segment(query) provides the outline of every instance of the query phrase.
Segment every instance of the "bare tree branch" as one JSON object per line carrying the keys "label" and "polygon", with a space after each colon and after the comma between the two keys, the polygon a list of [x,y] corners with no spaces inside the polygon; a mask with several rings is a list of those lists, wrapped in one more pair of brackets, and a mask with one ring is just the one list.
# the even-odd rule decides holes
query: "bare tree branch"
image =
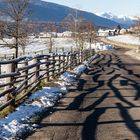
{"label": "bare tree branch", "polygon": [[[1,12],[4,16],[9,18],[9,20],[8,21],[4,21],[4,25],[2,26],[0,26],[0,39],[4,41],[4,39],[2,38],[6,37],[13,38],[14,40],[13,45],[12,43],[11,47],[15,48],[15,56],[17,59],[18,55],[18,51],[19,47],[20,47],[24,44],[22,40],[27,37],[27,31],[24,23],[25,21],[26,15],[28,14],[27,11],[28,6],[29,2],[29,0],[3,0],[4,4],[4,8],[0,10],[2,11]],[[8,44],[10,43],[6,42],[4,43],[9,46]]]}

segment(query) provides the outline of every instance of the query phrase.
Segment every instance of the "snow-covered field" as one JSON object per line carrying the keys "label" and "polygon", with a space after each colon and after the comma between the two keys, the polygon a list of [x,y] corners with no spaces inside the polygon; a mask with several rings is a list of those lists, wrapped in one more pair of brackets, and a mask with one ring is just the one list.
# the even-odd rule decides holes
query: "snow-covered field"
{"label": "snow-covered field", "polygon": [[116,36],[112,36],[107,38],[114,41],[116,41],[124,43],[136,45],[140,45],[140,38],[135,36],[129,35],[120,35]]}
{"label": "snow-covered field", "polygon": [[[48,53],[49,43],[50,45],[49,39],[45,38],[35,38],[29,37],[28,43],[25,48],[25,53],[28,54],[32,54],[40,52],[40,54],[43,50],[44,53]],[[52,38],[52,46],[53,52],[56,52],[57,49],[57,52],[62,52],[63,50],[66,51],[71,51],[71,49],[76,50],[78,49],[75,42],[72,38]],[[14,49],[10,49],[7,47],[0,47],[0,55],[9,54],[11,54],[15,52],[15,50]],[[87,43],[85,43],[85,48],[88,48],[89,46],[89,44]],[[7,38],[6,40],[7,42],[13,42],[10,39],[7,41]],[[23,52],[21,48],[20,47],[19,52],[23,53],[21,52]],[[94,44],[92,44],[91,47],[94,47]],[[2,45],[2,42],[1,43]]]}
{"label": "snow-covered field", "polygon": [[42,116],[44,112],[48,111],[48,113],[50,113],[52,112],[49,112],[49,108],[54,106],[58,101],[58,99],[62,97],[64,94],[68,93],[68,87],[73,86],[73,83],[78,83],[78,79],[79,77],[86,68],[91,60],[96,59],[97,55],[96,55],[92,57],[87,61],[86,61],[82,64],[78,66],[71,72],[66,72],[62,75],[61,75],[57,84],[59,84],[59,86],[55,87],[44,87],[43,89],[38,91],[31,95],[29,99],[22,104],[21,106],[16,109],[16,111],[8,115],[6,118],[0,119],[0,140],[6,140],[19,139],[28,133],[30,133],[34,131],[38,128],[38,125],[36,123],[40,118],[42,113]]}
{"label": "snow-covered field", "polygon": [[[49,40],[46,38],[30,38],[28,42],[27,46],[25,46],[25,50],[26,54],[30,53],[30,54],[40,51],[44,51],[48,52],[49,44]],[[55,51],[57,46],[58,50],[62,48],[64,48],[64,51],[66,48],[66,50],[70,48],[69,46],[73,46],[74,49],[76,46],[74,40],[73,40],[69,38],[53,38],[53,50]],[[7,47],[0,47],[0,54],[5,54],[5,50],[6,50],[6,54],[10,54],[14,53],[14,49],[10,49]],[[20,47],[19,51],[22,53],[22,49]]]}
{"label": "snow-covered field", "polygon": [[[45,38],[35,38],[29,37],[29,40],[27,46],[26,45],[25,50],[26,54],[31,54],[44,52],[45,54],[48,53],[49,44],[49,39]],[[52,40],[53,48],[53,52],[56,52],[57,49],[57,52],[62,52],[63,50],[67,51],[71,51],[71,49],[75,50],[79,49],[76,46],[75,41],[71,38],[53,38]],[[116,41],[124,43],[132,44],[136,45],[140,45],[140,38],[130,35],[120,35],[116,36],[112,36],[107,38],[114,41]],[[7,47],[0,47],[0,55],[6,54],[10,54],[14,53],[15,50],[14,49],[10,49]],[[89,43],[85,43],[85,48],[90,48]],[[103,46],[103,48],[98,47],[99,49],[106,50],[107,46]],[[93,48],[97,48],[97,44],[95,47],[95,44],[92,44],[91,47]],[[20,47],[19,51],[22,53],[22,49]],[[6,39],[6,41],[11,42],[11,40]],[[1,42],[0,42],[1,44],[3,43]]]}

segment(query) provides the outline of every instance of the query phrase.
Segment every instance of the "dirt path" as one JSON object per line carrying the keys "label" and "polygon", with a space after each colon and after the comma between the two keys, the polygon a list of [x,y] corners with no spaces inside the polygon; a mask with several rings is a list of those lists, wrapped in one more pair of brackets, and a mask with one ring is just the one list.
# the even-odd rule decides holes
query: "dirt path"
{"label": "dirt path", "polygon": [[100,58],[90,64],[89,68],[85,72],[80,79],[80,83],[77,90],[73,91],[65,96],[55,108],[54,107],[53,113],[42,120],[41,125],[42,127],[36,131],[33,135],[28,137],[27,140],[140,140],[140,73],[140,61],[134,60],[128,56],[124,55],[123,50],[119,50],[114,52],[108,52],[100,53]]}

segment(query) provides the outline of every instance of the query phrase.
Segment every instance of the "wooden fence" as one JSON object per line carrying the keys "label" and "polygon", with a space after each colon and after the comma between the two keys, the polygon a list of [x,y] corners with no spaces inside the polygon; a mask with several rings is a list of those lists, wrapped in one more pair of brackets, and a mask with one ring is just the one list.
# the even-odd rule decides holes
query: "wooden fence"
{"label": "wooden fence", "polygon": [[42,80],[49,81],[57,76],[61,74],[65,71],[69,69],[71,69],[93,55],[94,51],[95,50],[84,50],[83,52],[63,53],[63,54],[43,55],[38,55],[34,57],[28,58],[30,57],[24,57],[16,59],[1,61],[0,62],[1,71],[0,78],[0,98],[2,102],[0,104],[0,112],[4,109],[9,106],[15,107],[19,102],[23,101],[23,99],[28,98],[29,95],[30,97],[31,92],[35,90],[40,84]]}

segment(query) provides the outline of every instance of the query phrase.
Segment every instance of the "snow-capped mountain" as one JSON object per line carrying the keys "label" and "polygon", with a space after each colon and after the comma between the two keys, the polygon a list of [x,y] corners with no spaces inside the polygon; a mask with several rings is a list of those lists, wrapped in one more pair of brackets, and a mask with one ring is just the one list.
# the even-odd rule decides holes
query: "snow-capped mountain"
{"label": "snow-capped mountain", "polygon": [[113,14],[110,12],[105,12],[103,13],[97,13],[96,15],[100,16],[104,18],[112,20],[121,24],[127,25],[128,26],[132,26],[135,22],[136,19],[134,17],[122,16],[117,16]]}

